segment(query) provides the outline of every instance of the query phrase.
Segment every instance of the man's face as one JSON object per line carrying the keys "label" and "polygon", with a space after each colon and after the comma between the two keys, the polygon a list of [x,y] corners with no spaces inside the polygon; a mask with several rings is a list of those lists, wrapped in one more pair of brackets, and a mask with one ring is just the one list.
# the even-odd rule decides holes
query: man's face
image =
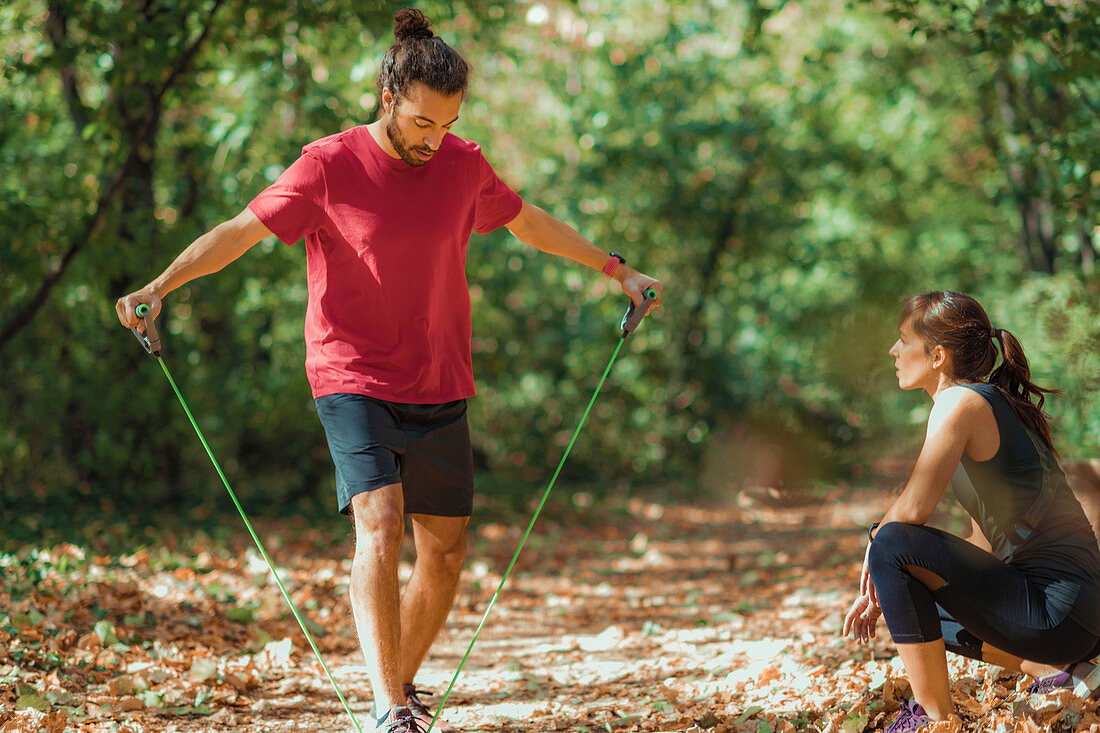
{"label": "man's face", "polygon": [[446,134],[457,119],[462,102],[462,93],[445,96],[418,82],[413,82],[401,97],[395,97],[389,88],[383,90],[383,107],[389,118],[385,130],[390,142],[398,156],[409,165],[416,167],[423,166],[431,160]]}

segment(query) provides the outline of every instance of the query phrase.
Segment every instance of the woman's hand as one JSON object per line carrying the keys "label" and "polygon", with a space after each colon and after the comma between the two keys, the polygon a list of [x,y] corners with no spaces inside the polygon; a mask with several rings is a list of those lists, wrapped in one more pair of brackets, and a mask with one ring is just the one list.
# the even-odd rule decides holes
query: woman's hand
{"label": "woman's hand", "polygon": [[878,606],[879,602],[874,584],[869,572],[869,555],[871,544],[869,541],[865,554],[861,571],[860,584],[860,594],[867,596],[873,605]]}
{"label": "woman's hand", "polygon": [[865,554],[860,577],[860,595],[851,605],[845,619],[842,635],[846,636],[852,631],[857,641],[866,642],[874,637],[878,619],[881,615],[881,609],[878,604],[878,599],[874,584],[869,572],[869,555],[871,544],[869,541]]}
{"label": "woman's hand", "polygon": [[852,604],[845,618],[842,635],[847,636],[851,631],[858,642],[868,642],[875,637],[877,622],[881,614],[881,608],[865,594],[861,594]]}

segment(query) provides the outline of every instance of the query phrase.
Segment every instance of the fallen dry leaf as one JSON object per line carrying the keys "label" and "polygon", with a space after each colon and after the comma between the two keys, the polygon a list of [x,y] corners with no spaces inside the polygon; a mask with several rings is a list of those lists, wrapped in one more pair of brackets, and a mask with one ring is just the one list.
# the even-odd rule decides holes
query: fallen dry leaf
{"label": "fallen dry leaf", "polygon": [[[847,493],[843,502],[762,506],[755,500],[704,507],[677,507],[632,500],[607,522],[553,508],[534,532],[446,705],[445,717],[463,730],[679,733],[686,732],[876,733],[886,727],[912,692],[885,629],[866,647],[838,636],[844,606],[856,585],[865,537],[863,519],[882,512],[884,495]],[[266,565],[241,537],[235,546],[136,552],[115,558],[67,545],[48,549],[35,564],[18,565],[1,582],[16,583],[15,572],[35,572],[34,591],[18,596],[0,584],[0,609],[19,624],[0,624],[0,732],[216,733],[222,731],[350,731],[350,720],[280,595]],[[259,528],[292,596],[300,600],[330,668],[354,713],[367,721],[371,695],[347,600],[352,545],[299,525],[272,522]],[[952,689],[960,717],[936,725],[933,730],[1035,733],[1044,729],[1100,733],[1096,705],[1060,695],[1026,699],[1027,678],[952,656]],[[471,531],[470,562],[462,577],[456,607],[417,680],[439,703],[519,539],[514,527],[489,523]],[[11,709],[19,695],[41,697],[50,711]],[[63,573],[54,567],[63,557],[70,565]]]}

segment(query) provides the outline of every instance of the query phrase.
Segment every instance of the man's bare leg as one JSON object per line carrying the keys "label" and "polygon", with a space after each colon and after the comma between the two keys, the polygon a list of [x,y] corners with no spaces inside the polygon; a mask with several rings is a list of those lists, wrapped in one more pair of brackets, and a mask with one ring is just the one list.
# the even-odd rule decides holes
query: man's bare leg
{"label": "man's bare leg", "polygon": [[372,685],[375,704],[380,712],[404,704],[400,673],[401,634],[398,568],[405,527],[404,520],[402,486],[397,483],[375,490],[355,495],[352,499],[351,508],[356,540],[351,574],[350,599],[360,643]]}
{"label": "man's bare leg", "polygon": [[401,616],[402,644],[399,665],[401,682],[411,684],[422,662],[451,611],[466,555],[466,531],[469,517],[445,517],[411,514],[416,557],[412,574],[401,598]]}

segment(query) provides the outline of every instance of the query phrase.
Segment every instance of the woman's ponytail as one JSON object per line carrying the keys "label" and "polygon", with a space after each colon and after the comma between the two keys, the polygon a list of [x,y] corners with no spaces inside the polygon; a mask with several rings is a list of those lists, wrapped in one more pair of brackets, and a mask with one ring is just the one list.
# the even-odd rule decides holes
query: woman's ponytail
{"label": "woman's ponytail", "polygon": [[1030,368],[1021,344],[1011,333],[1003,329],[994,329],[995,337],[1000,341],[1003,358],[1002,363],[989,375],[989,382],[998,387],[1009,400],[1010,405],[1026,426],[1043,439],[1047,446],[1054,450],[1051,436],[1048,416],[1043,411],[1045,400],[1045,394],[1057,393],[1057,390],[1040,387],[1031,381]]}

